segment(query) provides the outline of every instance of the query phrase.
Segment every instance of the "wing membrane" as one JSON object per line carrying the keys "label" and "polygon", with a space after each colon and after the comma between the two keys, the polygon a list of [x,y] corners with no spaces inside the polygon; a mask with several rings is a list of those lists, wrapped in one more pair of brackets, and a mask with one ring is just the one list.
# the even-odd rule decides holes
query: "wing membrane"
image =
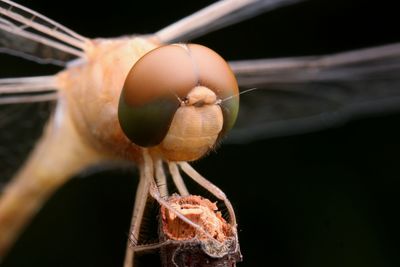
{"label": "wing membrane", "polygon": [[56,82],[53,76],[40,76],[38,77],[8,78],[0,79],[0,105],[21,103],[42,102],[56,100],[57,96],[57,89]]}
{"label": "wing membrane", "polygon": [[241,109],[236,129],[233,130],[228,142],[242,142],[277,136],[297,134],[335,126],[344,123],[353,118],[370,114],[398,111],[400,107],[400,43],[378,47],[325,56],[308,57],[231,62],[232,67],[242,88],[256,87],[260,89],[251,93],[243,95],[241,99]]}
{"label": "wing membrane", "polygon": [[305,1],[307,0],[223,0],[209,6],[158,31],[155,35],[159,38],[161,42],[169,43],[173,42],[190,40],[195,38],[239,22],[256,16],[264,12],[270,11],[281,7],[299,2]]}
{"label": "wing membrane", "polygon": [[83,57],[87,40],[88,39],[34,11],[8,0],[0,0],[0,51],[42,63],[50,63],[58,65],[65,65],[65,63],[75,57]]}
{"label": "wing membrane", "polygon": [[43,102],[39,103],[31,103],[7,105],[0,105],[0,127],[1,131],[0,138],[0,168],[1,172],[0,181],[0,195],[1,193],[2,185],[7,183],[18,167],[22,165],[29,152],[33,147],[35,143],[42,133],[42,129],[50,114],[54,104],[51,102]]}
{"label": "wing membrane", "polygon": [[400,64],[400,43],[388,45],[325,56],[273,59],[265,59],[229,62],[231,67],[235,73],[241,86],[251,86],[264,85],[276,83],[294,83],[314,81],[333,81],[346,80],[367,79],[380,74],[384,74],[388,71],[398,69]]}

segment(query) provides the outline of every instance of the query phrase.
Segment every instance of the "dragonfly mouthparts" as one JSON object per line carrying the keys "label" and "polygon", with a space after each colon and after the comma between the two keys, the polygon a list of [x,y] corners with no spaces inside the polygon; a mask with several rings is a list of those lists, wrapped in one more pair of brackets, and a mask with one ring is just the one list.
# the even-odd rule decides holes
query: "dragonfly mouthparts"
{"label": "dragonfly mouthparts", "polygon": [[217,97],[215,93],[211,90],[208,88],[204,86],[196,86],[189,92],[184,102],[184,104],[188,106],[191,105],[196,107],[200,107],[209,104],[215,104],[217,101]]}

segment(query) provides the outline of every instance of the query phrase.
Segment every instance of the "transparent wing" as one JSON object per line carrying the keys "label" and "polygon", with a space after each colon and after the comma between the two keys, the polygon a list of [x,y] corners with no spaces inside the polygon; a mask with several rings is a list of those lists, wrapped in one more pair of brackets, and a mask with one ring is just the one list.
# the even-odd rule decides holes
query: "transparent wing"
{"label": "transparent wing", "polygon": [[241,108],[237,125],[228,138],[226,142],[241,143],[264,138],[302,133],[324,128],[336,126],[356,117],[373,114],[400,110],[400,43],[325,56],[242,61],[230,62],[232,68],[236,74],[241,88],[259,88],[241,96]]}
{"label": "transparent wing", "polygon": [[169,43],[173,42],[190,40],[208,33],[256,16],[264,12],[276,9],[280,7],[300,2],[307,1],[305,0],[223,0],[215,3],[162,29],[155,34],[161,42]]}
{"label": "transparent wing", "polygon": [[18,168],[25,160],[28,153],[34,146],[36,141],[42,133],[42,129],[50,114],[54,104],[53,100],[45,102],[18,104],[0,105],[0,127],[1,131],[0,140],[0,168],[1,172],[0,183],[0,194],[2,188],[9,180]]}
{"label": "transparent wing", "polygon": [[0,52],[6,53],[21,57],[41,63],[49,63],[62,66],[75,57],[84,57],[83,51],[85,48],[86,38],[78,34],[56,22],[30,9],[8,0],[0,0]]}
{"label": "transparent wing", "polygon": [[25,103],[40,102],[44,102],[52,100],[56,100],[57,96],[57,89],[56,82],[53,76],[40,76],[36,77],[7,78],[0,79],[0,105],[10,104]]}
{"label": "transparent wing", "polygon": [[51,64],[61,66],[65,66],[67,62],[77,57],[65,52],[32,40],[4,31],[0,30],[0,52],[24,58],[28,60],[34,61],[41,64]]}
{"label": "transparent wing", "polygon": [[[0,79],[0,127],[1,131],[0,140],[0,169],[2,173],[0,184],[5,182],[23,161],[28,152],[33,146],[36,140],[40,135],[44,124],[49,115],[54,102],[57,98],[57,88],[54,76],[39,76],[37,77],[8,78]],[[0,0],[0,52],[6,53],[42,63],[49,63],[63,66],[73,58],[84,56],[84,50],[87,39],[79,35],[65,27],[30,9],[8,0]]]}
{"label": "transparent wing", "polygon": [[2,175],[0,178],[0,190],[4,183],[8,180],[16,169],[23,161],[30,150],[33,146],[35,141],[40,135],[44,124],[50,113],[51,108],[54,102],[57,98],[57,91],[54,76],[39,76],[37,77],[11,78],[0,79],[0,127],[1,131],[0,138],[0,168]]}

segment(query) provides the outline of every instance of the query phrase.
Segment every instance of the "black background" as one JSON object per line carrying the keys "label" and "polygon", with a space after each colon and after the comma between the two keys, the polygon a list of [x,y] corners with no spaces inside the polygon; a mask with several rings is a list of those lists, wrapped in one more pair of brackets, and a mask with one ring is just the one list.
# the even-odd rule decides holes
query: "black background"
{"label": "black background", "polygon": [[[224,190],[236,209],[239,222],[239,233],[244,262],[238,266],[400,266],[398,241],[400,237],[398,209],[400,188],[399,150],[400,146],[398,125],[400,118],[399,114],[377,114],[371,117],[357,120],[340,127],[302,135],[261,140],[240,145],[222,145],[218,151],[193,164],[196,169]],[[55,194],[35,218],[1,266],[122,266],[123,257],[138,174],[134,169],[125,168],[117,170],[106,170],[97,174],[85,173],[72,180]],[[400,41],[398,30],[399,21],[395,6],[388,1],[312,1],[272,12],[195,40],[214,49],[227,59],[268,58],[329,53]],[[24,1],[20,2],[89,37],[110,37],[135,33],[150,33],[211,3],[211,1],[143,1],[110,1]],[[57,68],[16,60],[8,56],[1,56],[1,76],[38,75],[56,72]]]}

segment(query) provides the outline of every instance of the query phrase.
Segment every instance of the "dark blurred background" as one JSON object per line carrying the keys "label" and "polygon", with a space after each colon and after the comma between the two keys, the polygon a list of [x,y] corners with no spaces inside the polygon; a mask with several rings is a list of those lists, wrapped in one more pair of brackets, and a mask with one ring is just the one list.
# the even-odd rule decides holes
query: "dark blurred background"
{"label": "dark blurred background", "polygon": [[[197,170],[224,190],[234,205],[239,222],[239,235],[244,261],[239,266],[266,266],[283,267],[344,266],[383,267],[400,266],[399,250],[400,220],[398,213],[400,186],[399,177],[400,137],[400,113],[378,113],[336,127],[301,135],[272,138],[232,145],[222,145],[216,152],[192,164]],[[1,266],[122,266],[123,258],[138,174],[134,168],[119,168],[81,174],[67,184],[55,194],[34,219]],[[400,41],[398,9],[390,1],[324,1],[311,1],[277,10],[194,40],[215,50],[227,59],[270,58],[331,53]],[[82,1],[71,0],[67,1],[18,1],[88,37],[111,37],[135,33],[151,33],[211,3],[213,1]],[[1,77],[50,74],[58,71],[57,67],[43,66],[1,55]],[[40,132],[39,124],[27,126],[23,134],[16,123],[15,127],[1,130],[15,136],[15,145],[11,146],[9,139],[0,140],[2,151],[18,154],[12,164],[18,165],[25,150],[16,148],[25,144],[25,148],[31,147],[35,136]]]}

